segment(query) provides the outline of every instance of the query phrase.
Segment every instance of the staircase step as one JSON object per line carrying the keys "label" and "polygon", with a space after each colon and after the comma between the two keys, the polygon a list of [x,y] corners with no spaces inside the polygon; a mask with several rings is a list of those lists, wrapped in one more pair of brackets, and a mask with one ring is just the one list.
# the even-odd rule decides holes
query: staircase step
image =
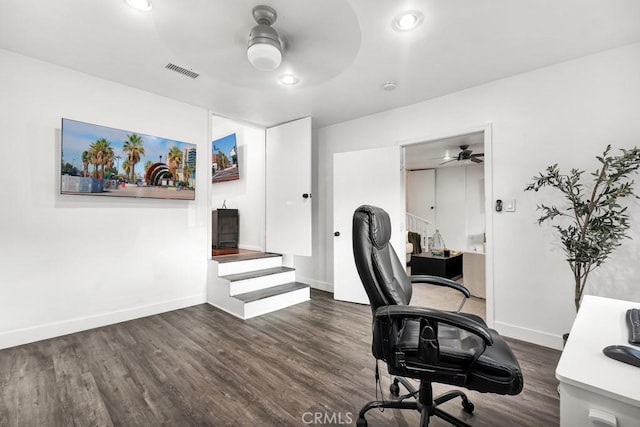
{"label": "staircase step", "polygon": [[[282,266],[282,257],[277,254],[266,254],[269,256],[263,256],[264,254],[255,253],[249,254],[235,255],[228,259],[228,257],[217,257],[212,260],[218,264],[218,276],[222,277],[255,271],[268,269]],[[220,258],[225,258],[224,260],[220,260]]]}
{"label": "staircase step", "polygon": [[251,271],[242,273],[234,274],[223,276],[220,277],[231,282],[253,279],[266,276],[295,271],[295,269],[288,267],[280,266],[266,269]]}
{"label": "staircase step", "polygon": [[254,252],[249,253],[237,254],[230,255],[216,256],[212,258],[219,263],[225,263],[242,261],[259,259],[276,257],[280,257],[280,254],[272,253]]}
{"label": "staircase step", "polygon": [[235,295],[234,298],[238,299],[244,302],[244,303],[248,303],[264,299],[309,287],[309,286],[303,283],[297,282],[293,282],[285,284],[276,286],[246,293]]}

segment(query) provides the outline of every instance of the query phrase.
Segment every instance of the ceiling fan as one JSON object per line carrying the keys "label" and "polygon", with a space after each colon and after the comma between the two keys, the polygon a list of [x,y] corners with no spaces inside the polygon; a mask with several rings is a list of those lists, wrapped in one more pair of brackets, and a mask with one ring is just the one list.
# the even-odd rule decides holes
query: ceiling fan
{"label": "ceiling fan", "polygon": [[480,153],[472,154],[472,150],[469,150],[469,145],[460,145],[460,151],[457,157],[454,157],[440,164],[443,165],[454,161],[458,161],[469,160],[475,163],[481,163],[484,161],[479,157],[484,157],[484,153]]}

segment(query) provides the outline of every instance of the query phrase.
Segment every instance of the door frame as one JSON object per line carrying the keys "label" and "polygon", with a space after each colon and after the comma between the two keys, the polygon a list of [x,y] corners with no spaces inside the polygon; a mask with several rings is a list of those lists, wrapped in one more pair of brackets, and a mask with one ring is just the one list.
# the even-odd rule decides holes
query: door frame
{"label": "door frame", "polygon": [[[404,148],[411,145],[428,143],[438,140],[472,133],[483,132],[484,140],[484,168],[485,212],[485,231],[486,235],[485,260],[486,314],[486,324],[493,329],[495,316],[494,299],[494,268],[493,255],[494,251],[493,244],[494,240],[493,225],[493,180],[492,169],[493,165],[492,156],[492,124],[488,123],[462,128],[457,128],[408,140],[398,141],[404,157]],[[406,197],[405,184],[402,185],[402,209],[406,214]],[[406,227],[403,220],[403,229]]]}

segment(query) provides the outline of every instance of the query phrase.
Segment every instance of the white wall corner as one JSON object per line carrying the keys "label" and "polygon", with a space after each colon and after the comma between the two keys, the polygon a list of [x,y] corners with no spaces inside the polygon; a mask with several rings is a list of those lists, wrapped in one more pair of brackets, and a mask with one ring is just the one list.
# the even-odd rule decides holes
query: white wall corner
{"label": "white wall corner", "polygon": [[335,292],[334,291],[333,284],[328,282],[316,280],[311,278],[303,277],[296,276],[296,281],[302,283],[309,285],[311,288],[331,293]]}
{"label": "white wall corner", "polygon": [[499,321],[494,321],[494,328],[503,336],[516,339],[554,349],[558,350],[562,350],[563,346],[563,341],[562,336],[536,330],[526,328]]}

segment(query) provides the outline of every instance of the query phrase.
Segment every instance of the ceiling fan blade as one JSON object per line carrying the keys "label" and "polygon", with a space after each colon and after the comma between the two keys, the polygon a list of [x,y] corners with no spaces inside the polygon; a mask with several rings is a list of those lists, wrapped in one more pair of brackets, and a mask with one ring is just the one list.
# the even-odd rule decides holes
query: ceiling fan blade
{"label": "ceiling fan blade", "polygon": [[473,162],[478,163],[482,163],[483,161],[483,160],[476,157],[472,157],[469,159]]}
{"label": "ceiling fan blade", "polygon": [[483,157],[484,155],[484,153],[479,153],[475,154],[473,154],[469,157]]}

